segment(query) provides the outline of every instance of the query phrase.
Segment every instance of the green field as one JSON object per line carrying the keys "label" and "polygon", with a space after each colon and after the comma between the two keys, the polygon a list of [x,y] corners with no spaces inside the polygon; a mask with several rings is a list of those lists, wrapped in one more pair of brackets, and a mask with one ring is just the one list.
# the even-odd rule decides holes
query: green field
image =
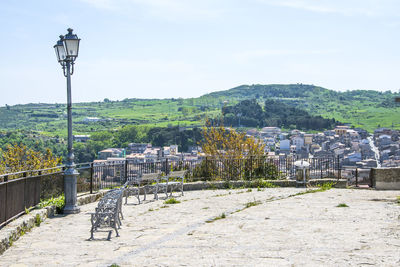
{"label": "green field", "polygon": [[[339,92],[311,85],[293,84],[291,85],[244,85],[229,90],[211,93],[197,98],[181,99],[127,99],[120,101],[112,101],[77,103],[73,105],[74,134],[83,134],[105,130],[117,129],[125,125],[141,125],[165,127],[172,126],[203,126],[206,118],[218,116],[223,105],[232,105],[242,100],[255,98],[259,103],[263,103],[265,99],[272,98],[306,110],[315,115],[321,115],[326,118],[333,118],[344,123],[349,123],[356,127],[361,127],[371,132],[377,127],[392,127],[400,130],[400,107],[396,106],[394,98],[400,95],[389,92],[366,91],[360,90],[355,91]],[[66,136],[66,104],[27,104],[23,105],[0,107],[0,129],[7,130],[22,129],[38,131],[50,136]],[[83,123],[86,117],[97,117],[103,120],[99,122]]]}

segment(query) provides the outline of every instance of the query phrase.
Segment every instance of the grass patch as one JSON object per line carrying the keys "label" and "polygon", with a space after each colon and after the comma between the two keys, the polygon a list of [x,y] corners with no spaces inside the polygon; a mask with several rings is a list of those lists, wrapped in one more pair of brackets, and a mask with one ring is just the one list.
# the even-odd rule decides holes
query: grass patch
{"label": "grass patch", "polygon": [[221,215],[206,221],[206,223],[211,223],[221,219],[227,218],[226,217],[225,213],[222,213]]}
{"label": "grass patch", "polygon": [[37,227],[40,226],[40,225],[42,221],[42,220],[39,214],[36,214],[35,219],[35,224]]}
{"label": "grass patch", "polygon": [[153,208],[149,208],[148,211],[150,212],[155,210]]}
{"label": "grass patch", "polygon": [[39,208],[43,208],[49,206],[54,206],[56,207],[56,211],[58,214],[62,214],[65,206],[65,199],[64,195],[62,195],[54,199],[53,197],[49,199],[45,200],[43,200],[38,204]]}
{"label": "grass patch", "polygon": [[252,192],[252,189],[250,188],[246,190],[248,191],[246,192]]}
{"label": "grass patch", "polygon": [[320,185],[316,185],[320,188],[315,189],[311,189],[301,192],[295,194],[290,196],[291,197],[301,195],[312,193],[323,192],[331,189],[335,184],[336,183],[327,183]]}
{"label": "grass patch", "polygon": [[174,198],[171,198],[169,199],[165,201],[164,200],[164,204],[175,204],[182,203]]}
{"label": "grass patch", "polygon": [[259,205],[263,202],[259,201],[254,200],[254,201],[249,202],[245,204],[245,208],[248,208]]}
{"label": "grass patch", "polygon": [[281,187],[273,183],[262,179],[256,179],[251,181],[250,180],[247,184],[247,187],[254,188],[276,188]]}
{"label": "grass patch", "polygon": [[28,208],[25,207],[24,210],[25,208],[25,214],[29,214],[32,207]]}
{"label": "grass patch", "polygon": [[226,196],[232,193],[229,192],[229,194],[219,194],[211,196],[213,197],[219,197]]}
{"label": "grass patch", "polygon": [[233,183],[232,183],[229,181],[225,181],[224,184],[224,188],[227,189],[234,189],[234,187]]}
{"label": "grass patch", "polygon": [[341,203],[336,206],[337,207],[350,207],[348,205],[344,203]]}
{"label": "grass patch", "polygon": [[399,204],[400,206],[400,196],[397,196],[397,204]]}
{"label": "grass patch", "polygon": [[165,205],[164,205],[159,208],[169,208],[169,206]]}
{"label": "grass patch", "polygon": [[209,209],[209,207],[203,207],[202,209],[207,210],[205,209]]}

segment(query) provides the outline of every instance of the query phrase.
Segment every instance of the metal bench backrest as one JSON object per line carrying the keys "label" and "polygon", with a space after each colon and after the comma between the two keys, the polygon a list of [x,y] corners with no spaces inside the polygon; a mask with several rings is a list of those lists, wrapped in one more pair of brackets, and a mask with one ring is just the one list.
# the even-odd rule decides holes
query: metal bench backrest
{"label": "metal bench backrest", "polygon": [[141,181],[149,182],[154,181],[158,181],[159,177],[160,177],[160,173],[149,173],[147,174],[142,174],[140,180],[141,178]]}
{"label": "metal bench backrest", "polygon": [[171,177],[184,177],[187,171],[185,170],[183,171],[174,171],[170,172],[168,176]]}

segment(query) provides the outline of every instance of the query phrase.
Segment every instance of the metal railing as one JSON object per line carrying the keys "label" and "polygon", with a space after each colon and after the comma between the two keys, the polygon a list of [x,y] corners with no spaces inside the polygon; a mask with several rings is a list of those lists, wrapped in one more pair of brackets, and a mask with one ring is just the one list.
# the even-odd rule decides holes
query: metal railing
{"label": "metal railing", "polygon": [[48,199],[52,197],[57,197],[63,193],[63,178],[64,180],[63,172],[61,167],[47,169],[21,172],[1,175],[1,177],[3,182],[0,182],[0,227],[14,218],[19,216],[25,212],[25,210],[37,205],[43,199]]}
{"label": "metal railing", "polygon": [[[218,159],[208,157],[200,160],[174,160],[166,159],[153,162],[139,163],[134,161],[123,159],[113,162],[94,162],[77,164],[76,168],[79,173],[77,180],[77,192],[94,192],[102,189],[111,188],[123,185],[129,179],[144,173],[161,172],[167,174],[172,170],[191,170],[186,178],[187,181],[234,180],[249,180],[261,178],[265,179],[296,178],[295,158],[289,157],[270,158],[266,157],[250,157],[243,159]],[[0,175],[0,225],[25,211],[25,209],[38,204],[40,200],[58,196],[63,192],[63,172],[66,166],[58,166],[53,168],[46,169],[25,171]],[[326,158],[304,159],[310,163],[308,175],[311,179],[320,178],[341,178],[341,170],[339,158]]]}

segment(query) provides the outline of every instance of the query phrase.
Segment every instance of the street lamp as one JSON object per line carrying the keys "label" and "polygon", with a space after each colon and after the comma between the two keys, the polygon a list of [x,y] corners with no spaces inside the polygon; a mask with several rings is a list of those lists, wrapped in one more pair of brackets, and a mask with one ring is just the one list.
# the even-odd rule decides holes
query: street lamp
{"label": "street lamp", "polygon": [[74,62],[78,56],[80,39],[73,33],[73,29],[69,28],[68,33],[64,36],[61,35],[59,40],[54,47],[58,61],[62,67],[64,76],[67,78],[67,105],[68,127],[68,154],[67,158],[66,169],[64,172],[64,186],[65,204],[64,213],[68,214],[71,213],[79,213],[80,209],[77,205],[77,175],[79,174],[75,168],[73,151],[72,118],[71,108],[72,104],[71,97],[71,76],[74,71]]}

